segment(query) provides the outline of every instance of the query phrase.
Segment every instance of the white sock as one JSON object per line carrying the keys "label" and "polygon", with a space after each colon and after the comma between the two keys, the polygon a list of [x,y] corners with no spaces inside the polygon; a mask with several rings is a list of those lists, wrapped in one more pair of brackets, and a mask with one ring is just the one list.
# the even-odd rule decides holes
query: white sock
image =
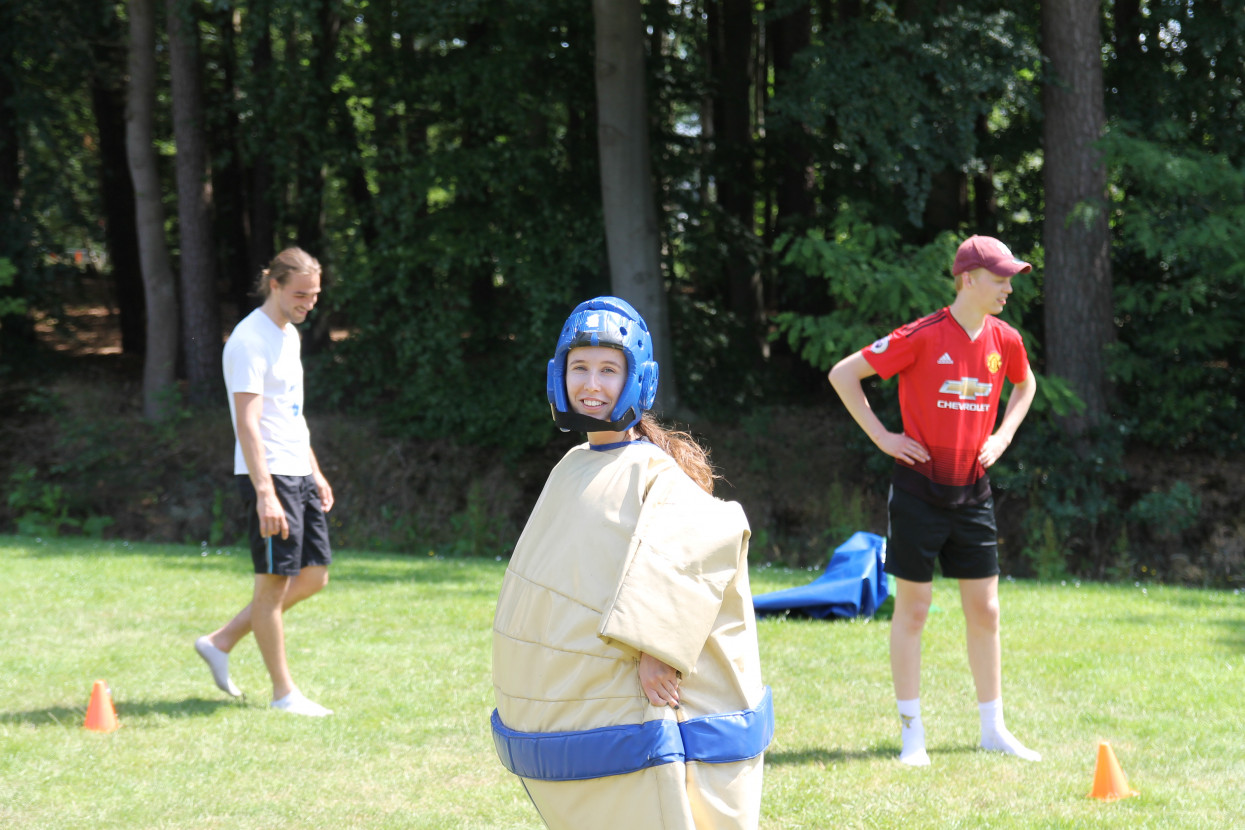
{"label": "white sock", "polygon": [[242,696],[242,693],[230,678],[228,666],[229,654],[219,649],[213,645],[206,635],[197,639],[195,643],[195,650],[209,666],[215,683],[221,690],[234,697]]}
{"label": "white sock", "polygon": [[1037,752],[1029,749],[1019,742],[1007,729],[1004,723],[1001,698],[988,702],[978,704],[981,721],[981,747],[986,750],[1003,752],[1031,761],[1041,761],[1041,755]]}
{"label": "white sock", "polygon": [[319,717],[331,715],[333,711],[308,699],[299,691],[295,689],[281,699],[272,701],[271,707],[278,710],[300,715]]}
{"label": "white sock", "polygon": [[914,766],[930,766],[930,760],[925,748],[925,734],[920,712],[920,699],[916,698],[909,700],[898,700],[897,705],[901,723],[902,747],[899,760],[903,763]]}

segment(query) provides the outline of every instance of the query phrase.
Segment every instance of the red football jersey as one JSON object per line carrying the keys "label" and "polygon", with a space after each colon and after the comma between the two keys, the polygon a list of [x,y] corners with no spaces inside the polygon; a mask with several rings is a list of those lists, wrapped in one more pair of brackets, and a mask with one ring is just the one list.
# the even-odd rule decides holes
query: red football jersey
{"label": "red football jersey", "polygon": [[946,308],[933,314],[899,328],[861,351],[864,357],[883,379],[899,375],[899,398],[904,432],[927,448],[932,458],[923,464],[911,465],[897,460],[894,485],[929,502],[945,506],[980,503],[990,496],[989,479],[976,456],[996,425],[1004,377],[1014,384],[1024,381],[1030,369],[1022,337],[1011,325],[988,315],[981,333],[973,341]]}

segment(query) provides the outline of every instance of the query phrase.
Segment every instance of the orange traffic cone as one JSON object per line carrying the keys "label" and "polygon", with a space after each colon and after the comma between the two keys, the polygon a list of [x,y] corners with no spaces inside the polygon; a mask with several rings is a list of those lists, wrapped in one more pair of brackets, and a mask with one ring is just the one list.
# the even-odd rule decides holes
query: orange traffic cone
{"label": "orange traffic cone", "polygon": [[1131,789],[1109,743],[1102,740],[1099,745],[1094,781],[1089,797],[1109,801],[1113,801],[1139,795],[1137,791]]}
{"label": "orange traffic cone", "polygon": [[110,692],[105,681],[101,680],[95,680],[84,723],[85,728],[94,731],[107,733],[116,730],[120,726],[115,711]]}

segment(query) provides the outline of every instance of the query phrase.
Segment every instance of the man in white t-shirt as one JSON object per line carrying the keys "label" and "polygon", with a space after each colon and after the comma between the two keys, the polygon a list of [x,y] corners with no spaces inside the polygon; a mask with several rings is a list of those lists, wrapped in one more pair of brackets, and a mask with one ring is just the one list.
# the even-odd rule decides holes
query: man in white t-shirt
{"label": "man in white t-shirt", "polygon": [[257,290],[264,303],[237,324],[224,349],[223,367],[235,437],[234,468],[240,493],[249,515],[249,535],[255,571],[253,600],[222,628],[197,640],[194,648],[209,665],[218,688],[235,697],[242,694],[228,674],[229,651],[252,629],[273,684],[272,708],[297,714],[323,717],[332,711],[306,698],[293,683],[285,655],[283,611],[326,587],[331,554],[326,515],[333,505],[333,491],[317,464],[303,412],[303,372],[300,354],[300,337],[295,325],[304,322],[320,294],[321,268],[317,260],[295,246],[280,252],[261,274]]}

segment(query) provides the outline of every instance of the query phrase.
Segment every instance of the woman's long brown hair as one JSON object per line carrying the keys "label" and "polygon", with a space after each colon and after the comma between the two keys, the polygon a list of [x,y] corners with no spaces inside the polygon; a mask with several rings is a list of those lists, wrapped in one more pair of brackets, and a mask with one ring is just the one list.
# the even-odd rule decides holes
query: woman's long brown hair
{"label": "woman's long brown hair", "polygon": [[709,494],[713,494],[714,482],[716,477],[706,451],[689,433],[664,427],[650,413],[645,413],[634,428],[639,435],[645,438],[671,456],[682,470]]}

